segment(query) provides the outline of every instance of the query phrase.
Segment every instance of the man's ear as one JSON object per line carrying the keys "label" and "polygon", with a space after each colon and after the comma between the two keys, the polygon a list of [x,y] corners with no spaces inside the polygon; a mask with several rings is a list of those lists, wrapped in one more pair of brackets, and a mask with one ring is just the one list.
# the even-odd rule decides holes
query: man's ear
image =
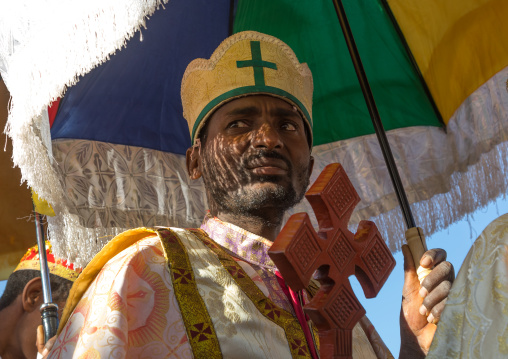
{"label": "man's ear", "polygon": [[23,308],[25,312],[32,312],[33,310],[38,309],[42,303],[43,294],[42,289],[42,282],[40,277],[31,279],[25,286],[22,295],[22,300]]}
{"label": "man's ear", "polygon": [[311,154],[309,161],[309,169],[308,178],[310,178],[313,170],[314,163],[315,161],[313,156]]}
{"label": "man's ear", "polygon": [[191,179],[195,180],[199,179],[202,175],[201,168],[201,159],[200,154],[201,144],[199,139],[197,139],[195,144],[187,150],[186,155],[186,162],[188,174]]}

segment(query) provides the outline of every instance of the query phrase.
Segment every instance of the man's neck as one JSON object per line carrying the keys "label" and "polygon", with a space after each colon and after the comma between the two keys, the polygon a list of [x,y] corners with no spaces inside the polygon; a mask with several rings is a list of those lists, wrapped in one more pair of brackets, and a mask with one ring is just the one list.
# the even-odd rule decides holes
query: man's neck
{"label": "man's neck", "polygon": [[19,347],[19,342],[17,337],[15,334],[16,330],[15,330],[19,317],[16,312],[15,303],[12,304],[0,311],[0,316],[3,320],[0,320],[0,356],[2,359],[23,358],[22,352]]}
{"label": "man's neck", "polygon": [[235,214],[211,210],[211,215],[218,218],[223,221],[233,224],[243,229],[267,239],[273,242],[275,240],[281,229],[281,220],[276,219],[281,215],[280,214],[274,215],[271,220],[267,220],[265,215],[262,217],[249,214],[250,215],[240,214]]}

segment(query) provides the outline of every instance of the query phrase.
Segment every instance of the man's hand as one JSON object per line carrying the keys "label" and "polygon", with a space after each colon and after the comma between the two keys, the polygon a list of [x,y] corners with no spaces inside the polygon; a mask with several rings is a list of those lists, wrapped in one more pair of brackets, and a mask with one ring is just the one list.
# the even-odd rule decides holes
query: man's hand
{"label": "man's hand", "polygon": [[436,330],[436,325],[445,306],[446,300],[455,276],[453,265],[446,261],[446,252],[441,249],[431,249],[424,254],[419,264],[425,268],[434,268],[420,285],[409,247],[403,244],[402,249],[404,260],[404,281],[400,321],[401,339],[401,348],[399,358],[414,358],[425,357],[429,349]]}
{"label": "man's hand", "polygon": [[56,340],[56,336],[53,337],[49,339],[47,343],[44,344],[44,334],[43,327],[44,326],[40,325],[37,328],[37,339],[36,343],[38,351],[38,355],[37,358],[46,358],[49,352],[52,348]]}

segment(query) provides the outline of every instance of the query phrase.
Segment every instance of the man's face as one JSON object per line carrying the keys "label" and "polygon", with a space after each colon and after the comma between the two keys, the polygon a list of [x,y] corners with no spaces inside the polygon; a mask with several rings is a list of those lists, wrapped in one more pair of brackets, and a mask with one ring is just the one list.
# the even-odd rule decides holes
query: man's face
{"label": "man's face", "polygon": [[189,166],[191,177],[196,178],[202,175],[209,197],[216,204],[218,211],[238,214],[257,214],[265,208],[278,208],[283,212],[301,200],[308,186],[313,162],[306,136],[304,121],[294,106],[281,99],[262,95],[254,95],[231,101],[219,108],[210,118],[204,142],[199,149],[199,160],[194,172]]}

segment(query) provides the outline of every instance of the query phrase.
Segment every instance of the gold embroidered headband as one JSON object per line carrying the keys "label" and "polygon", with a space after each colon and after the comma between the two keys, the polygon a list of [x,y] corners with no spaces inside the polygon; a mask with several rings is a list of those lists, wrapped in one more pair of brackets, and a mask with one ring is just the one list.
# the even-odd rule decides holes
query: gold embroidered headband
{"label": "gold embroidered headband", "polygon": [[[66,260],[63,260],[55,256],[52,252],[50,241],[45,241],[46,249],[46,255],[48,263],[48,266],[50,273],[74,282],[82,271],[82,268],[74,266],[74,265]],[[32,247],[27,251],[14,271],[23,270],[40,270],[40,260],[39,258],[38,245]]]}

